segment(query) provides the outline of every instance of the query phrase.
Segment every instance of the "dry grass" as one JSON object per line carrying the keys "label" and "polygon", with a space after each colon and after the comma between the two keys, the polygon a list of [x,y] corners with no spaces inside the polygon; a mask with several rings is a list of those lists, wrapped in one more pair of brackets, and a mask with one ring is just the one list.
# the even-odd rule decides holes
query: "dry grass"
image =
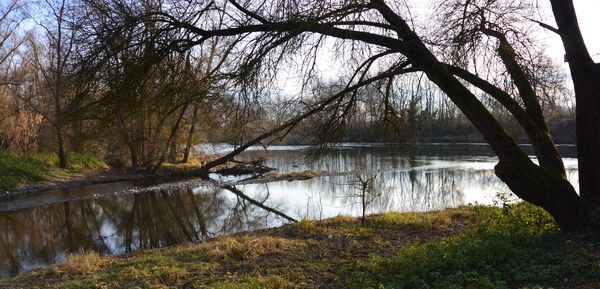
{"label": "dry grass", "polygon": [[89,253],[77,254],[69,255],[62,264],[52,266],[51,270],[55,273],[62,275],[66,274],[69,275],[87,275],[92,274],[97,271],[101,269],[103,265],[107,264],[112,259],[100,257],[97,253],[93,252],[87,252]]}
{"label": "dry grass", "polygon": [[223,238],[217,243],[205,245],[208,250],[209,257],[214,260],[230,259],[237,260],[247,260],[256,258],[266,253],[272,254],[275,253],[282,253],[286,251],[300,251],[306,248],[306,244],[301,241],[268,236],[262,237],[246,236],[234,237],[227,237]]}

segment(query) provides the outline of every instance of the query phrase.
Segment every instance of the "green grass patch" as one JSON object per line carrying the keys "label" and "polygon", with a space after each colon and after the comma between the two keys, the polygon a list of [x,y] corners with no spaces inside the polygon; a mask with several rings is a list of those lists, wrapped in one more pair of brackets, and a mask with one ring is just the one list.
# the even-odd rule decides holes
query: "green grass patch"
{"label": "green grass patch", "polygon": [[76,170],[91,169],[104,169],[108,167],[102,159],[92,155],[88,154],[82,154],[70,153],[67,158],[68,168]]}
{"label": "green grass patch", "polygon": [[448,209],[430,212],[408,212],[402,213],[394,212],[370,216],[368,220],[374,226],[387,228],[394,227],[411,227],[419,229],[440,230],[448,229],[450,227],[458,221],[467,219],[473,217],[474,214],[472,210],[465,210],[465,208],[456,208],[454,209]]}
{"label": "green grass patch", "polygon": [[22,183],[28,182],[46,180],[48,173],[48,168],[46,164],[37,160],[24,158],[16,153],[0,150],[0,188],[5,189],[10,189]]}
{"label": "green grass patch", "polygon": [[[24,183],[48,180],[52,172],[58,170],[59,159],[56,153],[50,152],[38,152],[27,154],[18,154],[14,152],[0,150],[0,188],[5,189],[10,189]],[[106,164],[100,158],[86,154],[79,154],[73,153],[68,155],[68,169],[76,171],[102,169],[106,168]]]}
{"label": "green grass patch", "polygon": [[[95,169],[102,169],[107,167],[103,160],[95,156],[89,154],[69,153],[67,156],[67,168],[72,170]],[[28,154],[22,157],[26,161],[30,161],[43,164],[49,167],[59,167],[59,160],[58,155],[54,152],[36,152],[34,153]]]}
{"label": "green grass patch", "polygon": [[[459,234],[450,236],[434,242],[412,244],[401,249],[396,256],[390,257],[374,256],[360,265],[360,269],[353,273],[352,282],[356,288],[548,288],[557,286],[563,288],[579,288],[579,283],[598,282],[600,275],[600,261],[598,257],[590,258],[590,244],[571,241],[574,236],[562,235],[549,214],[537,207],[524,203],[518,203],[499,208],[478,206],[473,208],[474,216],[478,222],[475,227]],[[428,227],[430,223],[426,218],[423,224]]]}

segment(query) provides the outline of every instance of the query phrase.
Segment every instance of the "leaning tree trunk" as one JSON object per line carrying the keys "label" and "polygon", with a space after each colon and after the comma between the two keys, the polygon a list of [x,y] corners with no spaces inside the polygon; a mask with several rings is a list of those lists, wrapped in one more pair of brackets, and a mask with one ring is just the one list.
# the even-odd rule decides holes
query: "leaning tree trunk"
{"label": "leaning tree trunk", "polygon": [[427,77],[441,89],[465,115],[476,128],[498,156],[499,162],[495,169],[496,174],[503,180],[516,195],[526,201],[541,207],[549,212],[563,230],[568,231],[578,230],[587,222],[579,216],[580,198],[571,185],[560,172],[534,164],[493,116],[474,94],[455,78],[445,65],[440,62],[411,29],[409,25],[381,0],[372,0],[373,5],[391,25],[397,28],[398,33],[402,38],[402,44],[399,48],[412,64],[417,67],[422,67]]}
{"label": "leaning tree trunk", "polygon": [[495,174],[518,196],[528,202],[541,207],[548,211],[557,222],[562,230],[567,231],[574,231],[579,230],[587,226],[589,222],[585,219],[585,215],[581,213],[581,209],[582,201],[569,181],[561,175],[549,169],[543,168],[533,163],[529,158],[517,160],[501,160],[495,167]]}

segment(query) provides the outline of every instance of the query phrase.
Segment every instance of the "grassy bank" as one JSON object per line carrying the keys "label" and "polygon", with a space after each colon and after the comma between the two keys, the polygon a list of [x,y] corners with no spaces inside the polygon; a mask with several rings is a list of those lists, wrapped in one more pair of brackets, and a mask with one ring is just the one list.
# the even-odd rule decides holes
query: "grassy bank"
{"label": "grassy bank", "polygon": [[105,164],[101,159],[90,155],[82,154],[69,154],[68,159],[68,170],[63,170],[58,167],[59,162],[58,157],[55,153],[45,152],[32,153],[23,155],[8,151],[0,150],[0,189],[11,189],[26,183],[48,180],[54,177],[59,177],[66,173],[87,170],[94,170],[107,168]]}
{"label": "grassy bank", "polygon": [[141,251],[121,257],[99,257],[92,253],[70,256],[64,264],[38,269],[9,280],[0,281],[0,286],[30,288],[551,288],[598,288],[600,284],[600,240],[596,236],[560,234],[546,213],[524,203],[500,208],[473,206],[427,213],[392,213],[369,216],[364,227],[356,218],[339,217],[322,221],[305,221],[287,226],[229,237],[223,237],[204,242],[154,250]]}

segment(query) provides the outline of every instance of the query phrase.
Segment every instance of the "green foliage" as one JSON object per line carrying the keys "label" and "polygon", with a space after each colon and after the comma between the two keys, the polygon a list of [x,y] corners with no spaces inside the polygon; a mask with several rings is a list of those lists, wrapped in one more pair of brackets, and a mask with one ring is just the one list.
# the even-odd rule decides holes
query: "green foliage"
{"label": "green foliage", "polygon": [[[505,204],[503,208],[487,207],[480,206],[474,207],[475,217],[481,221],[476,227],[463,233],[444,238],[438,241],[429,243],[416,243],[401,249],[397,256],[389,258],[375,257],[361,264],[361,271],[353,275],[353,282],[362,288],[517,288],[516,286],[552,285],[559,280],[576,276],[584,278],[596,275],[598,265],[586,259],[584,249],[574,245],[568,249],[565,244],[552,218],[540,208],[524,203]],[[548,250],[548,247],[562,248],[562,250]]]}
{"label": "green foliage", "polygon": [[282,278],[278,276],[270,276],[268,277],[244,277],[234,282],[228,281],[211,284],[210,288],[219,289],[238,289],[267,289],[288,288],[292,288],[296,287],[287,282]]}
{"label": "green foliage", "polygon": [[[67,165],[68,169],[78,170],[89,169],[101,169],[106,167],[104,161],[99,158],[92,155],[86,154],[70,153],[67,157]],[[54,152],[37,152],[24,156],[25,160],[29,160],[43,164],[49,167],[58,167],[59,163],[58,155]]]}
{"label": "green foliage", "polygon": [[0,150],[0,188],[8,189],[16,186],[19,184],[30,181],[38,181],[46,179],[47,175],[47,168],[45,164],[35,160],[25,159],[13,152]]}
{"label": "green foliage", "polygon": [[77,154],[73,153],[68,155],[68,168],[77,170],[88,169],[103,169],[107,167],[103,160],[95,156],[88,154]]}
{"label": "green foliage", "polygon": [[401,213],[397,212],[393,212],[370,216],[369,221],[372,226],[385,228],[402,227],[410,227],[429,230],[444,230],[451,226],[456,220],[469,218],[473,213],[470,211],[464,210],[457,208],[431,212],[405,212]]}
{"label": "green foliage", "polygon": [[23,161],[26,161],[38,163],[47,167],[56,167],[59,165],[59,161],[58,156],[56,153],[52,152],[34,152],[36,153],[32,153],[22,156]]}
{"label": "green foliage", "polygon": [[[14,152],[0,150],[0,188],[5,189],[10,189],[27,182],[31,182],[47,180],[53,170],[57,170],[59,161],[56,153],[50,152],[38,152],[25,155],[20,155]],[[68,168],[72,170],[97,169],[101,169],[106,168],[105,163],[100,159],[94,156],[85,154],[70,154],[68,157]]]}

